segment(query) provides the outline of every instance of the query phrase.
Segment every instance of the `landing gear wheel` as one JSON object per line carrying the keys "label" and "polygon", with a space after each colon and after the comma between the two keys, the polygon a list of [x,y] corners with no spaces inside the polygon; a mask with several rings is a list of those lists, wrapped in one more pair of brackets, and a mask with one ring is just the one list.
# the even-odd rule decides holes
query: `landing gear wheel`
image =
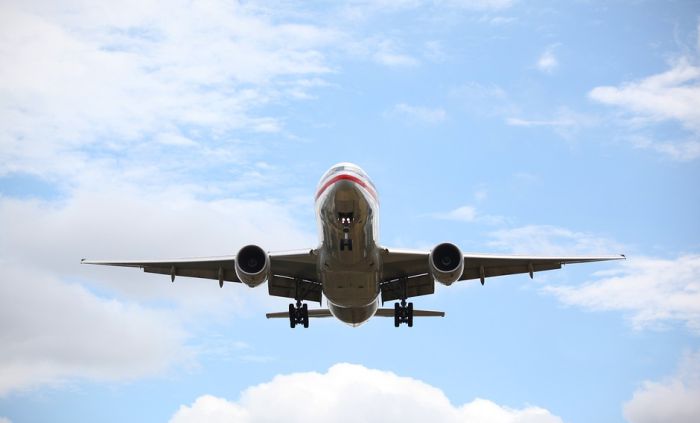
{"label": "landing gear wheel", "polygon": [[296,319],[296,312],[295,308],[293,304],[289,304],[289,314],[290,326],[291,328],[295,328],[297,322]]}
{"label": "landing gear wheel", "polygon": [[307,329],[309,325],[309,321],[308,304],[302,304],[301,301],[297,301],[296,305],[294,304],[289,304],[289,311],[290,327],[295,328],[297,324],[303,325]]}
{"label": "landing gear wheel", "polygon": [[413,303],[406,303],[405,299],[401,299],[401,303],[395,303],[394,308],[394,326],[399,327],[402,323],[406,323],[409,327],[413,327]]}

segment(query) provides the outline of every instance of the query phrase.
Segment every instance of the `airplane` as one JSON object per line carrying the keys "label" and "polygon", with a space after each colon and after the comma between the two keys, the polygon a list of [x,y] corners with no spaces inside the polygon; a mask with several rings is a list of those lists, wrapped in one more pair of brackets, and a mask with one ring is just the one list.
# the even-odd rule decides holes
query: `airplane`
{"label": "airplane", "polygon": [[[315,204],[320,243],[316,248],[285,252],[267,252],[258,245],[248,245],[241,248],[236,255],[185,259],[120,261],[80,260],[84,264],[136,267],[150,273],[170,275],[171,281],[180,276],[218,280],[220,288],[227,282],[241,283],[252,288],[267,282],[269,295],[293,299],[287,311],[267,314],[267,318],[288,318],[291,329],[301,325],[308,327],[310,318],[334,317],[352,326],[359,326],[374,316],[393,317],[395,327],[405,324],[412,328],[414,317],[444,317],[445,312],[415,309],[407,299],[434,294],[436,282],[448,286],[458,281],[479,280],[483,286],[486,278],[514,274],[528,274],[532,279],[535,272],[558,269],[567,264],[624,259],[624,255],[578,257],[465,254],[453,243],[444,242],[427,251],[388,248],[378,243],[379,202],[376,188],[366,173],[357,164],[339,163],[330,168],[321,178],[315,194]],[[306,301],[322,303],[322,297],[326,298],[327,308],[309,309]],[[378,305],[393,301],[394,308],[383,308]]]}

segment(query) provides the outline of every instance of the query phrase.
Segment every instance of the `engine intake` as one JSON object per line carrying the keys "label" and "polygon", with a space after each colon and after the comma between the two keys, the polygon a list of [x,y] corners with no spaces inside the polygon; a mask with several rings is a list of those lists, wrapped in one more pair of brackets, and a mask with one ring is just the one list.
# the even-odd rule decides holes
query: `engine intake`
{"label": "engine intake", "polygon": [[433,278],[437,281],[445,285],[450,285],[461,277],[464,267],[464,258],[462,252],[456,245],[449,243],[442,243],[433,248],[429,256],[429,264]]}
{"label": "engine intake", "polygon": [[270,268],[270,264],[269,255],[260,247],[256,245],[249,245],[242,248],[236,256],[235,263],[235,268],[236,274],[241,282],[251,287],[257,286],[264,282],[269,278]]}

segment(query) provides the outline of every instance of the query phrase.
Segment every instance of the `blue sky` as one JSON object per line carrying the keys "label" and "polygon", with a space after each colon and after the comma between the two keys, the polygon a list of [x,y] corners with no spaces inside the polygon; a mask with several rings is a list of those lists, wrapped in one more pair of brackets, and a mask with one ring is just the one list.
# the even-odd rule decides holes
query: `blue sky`
{"label": "blue sky", "polygon": [[[210,2],[126,1],[118,7],[109,2],[4,2],[0,7],[0,263],[0,422],[59,421],[332,421],[368,420],[520,422],[695,422],[700,418],[700,193],[700,4],[690,1],[563,2],[500,0],[308,2]],[[331,319],[314,321],[308,330],[290,330],[286,322],[265,320],[263,313],[287,309],[286,300],[266,297],[266,289],[181,278],[172,285],[168,278],[131,270],[79,266],[80,258],[157,258],[231,254],[250,242],[272,251],[316,246],[313,190],[324,170],[340,160],[362,165],[377,186],[381,202],[380,242],[389,246],[427,249],[447,239],[472,252],[548,254],[627,254],[626,262],[571,266],[530,279],[523,275],[456,284],[414,301],[417,307],[444,310],[447,318],[419,320],[411,330],[379,317],[356,329]]]}

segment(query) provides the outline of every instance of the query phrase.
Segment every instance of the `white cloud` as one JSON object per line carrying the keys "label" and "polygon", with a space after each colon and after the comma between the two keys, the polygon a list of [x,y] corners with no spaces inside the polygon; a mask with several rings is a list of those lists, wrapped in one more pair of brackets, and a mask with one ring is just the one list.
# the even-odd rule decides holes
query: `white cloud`
{"label": "white cloud", "polygon": [[540,120],[531,120],[511,117],[506,119],[506,123],[511,126],[533,127],[542,126],[549,126],[553,127],[564,126],[573,126],[577,124],[575,120],[569,119]]}
{"label": "white cloud", "polygon": [[436,4],[472,10],[498,10],[507,8],[512,6],[515,0],[435,0]]}
{"label": "white cloud", "polygon": [[236,3],[218,1],[176,4],[168,3],[168,14],[159,2],[128,2],[116,8],[111,2],[72,3],[28,2],[3,3],[0,7],[0,46],[5,61],[14,65],[0,68],[0,173],[24,171],[43,175],[55,173],[62,175],[82,159],[100,150],[138,155],[156,134],[168,134],[162,141],[190,146],[216,144],[241,131],[263,132],[281,130],[280,120],[261,113],[261,106],[295,97],[309,89],[303,82],[331,71],[321,50],[337,40],[338,33],[316,26],[274,22]]}
{"label": "white cloud", "polygon": [[[142,259],[233,254],[244,244],[256,243],[272,251],[316,245],[312,235],[298,228],[296,222],[280,204],[268,200],[196,199],[197,188],[171,188],[160,191],[107,183],[100,179],[94,186],[85,187],[56,202],[27,199],[0,198],[0,221],[13,223],[1,226],[0,253],[3,275],[0,279],[0,330],[3,347],[0,351],[0,394],[27,388],[77,379],[122,380],[158,374],[193,362],[200,349],[206,350],[207,346],[188,347],[188,340],[207,322],[235,319],[252,314],[263,320],[263,307],[279,308],[280,300],[268,298],[266,288],[252,289],[240,284],[226,284],[222,290],[215,281],[179,277],[173,285],[166,276],[146,274],[139,270],[79,265],[80,258],[125,258]],[[241,360],[260,359],[263,355],[248,351]]]}
{"label": "white cloud", "polygon": [[492,84],[482,84],[474,81],[470,81],[458,86],[452,87],[449,91],[449,97],[456,99],[472,114],[479,116],[498,116],[506,114],[514,114],[518,112],[518,107],[510,100],[506,91],[498,85]]}
{"label": "white cloud", "polygon": [[672,64],[670,70],[635,81],[624,83],[619,87],[607,86],[596,87],[588,93],[590,98],[601,103],[619,107],[624,111],[630,114],[636,122],[657,122],[669,120],[680,122],[683,126],[696,132],[700,132],[700,67],[694,65],[686,58],[681,58]]}
{"label": "white cloud", "polygon": [[184,345],[186,334],[176,313],[146,309],[133,303],[98,297],[79,285],[64,283],[52,275],[37,271],[29,271],[13,263],[4,262],[3,267],[3,278],[0,284],[0,330],[3,346],[0,350],[0,395],[46,384],[55,384],[78,378],[105,380],[124,380],[160,373],[176,364],[184,364],[192,358],[192,352]]}
{"label": "white cloud", "polygon": [[[472,223],[473,222],[478,222],[488,224],[496,224],[503,223],[504,219],[503,217],[499,216],[484,214],[477,211],[476,207],[469,205],[465,205],[444,213],[436,213],[431,216],[440,219]],[[477,198],[485,196],[485,191],[477,191],[476,195]]]}
{"label": "white cloud", "polygon": [[655,141],[647,137],[636,136],[631,138],[631,142],[634,147],[642,149],[648,149],[659,153],[678,161],[689,161],[700,158],[700,141],[691,140],[668,142]]}
{"label": "white cloud", "polygon": [[11,420],[5,417],[0,417],[0,423],[12,423]]}
{"label": "white cloud", "polygon": [[550,128],[561,137],[565,139],[569,139],[581,129],[587,127],[594,125],[598,121],[597,117],[587,114],[580,113],[569,109],[565,107],[561,107],[550,117],[542,119],[529,119],[514,117],[510,117],[506,118],[506,124],[510,126],[529,128],[538,128],[536,127]]}
{"label": "white cloud", "polygon": [[647,381],[638,389],[634,393],[632,398],[624,404],[623,413],[626,420],[631,423],[656,423],[663,422],[686,423],[694,423],[700,421],[700,364],[700,352],[696,351],[685,355],[676,374],[660,382]]}
{"label": "white cloud", "polygon": [[386,66],[395,67],[409,67],[418,65],[419,61],[415,58],[407,54],[401,52],[395,41],[387,39],[384,39],[380,41],[372,40],[368,40],[368,42],[375,51],[372,57],[376,62]]}
{"label": "white cloud", "polygon": [[545,409],[533,406],[516,409],[498,405],[488,400],[478,399],[460,406],[452,405],[442,391],[423,382],[411,378],[398,376],[390,372],[369,369],[359,365],[336,364],[325,373],[300,373],[276,376],[272,381],[245,389],[237,401],[231,401],[209,395],[200,396],[193,404],[181,406],[171,419],[171,423],[197,422],[201,421],[224,422],[282,421],[311,423],[320,422],[391,421],[420,422],[431,421],[450,422],[478,421],[484,423],[554,423],[563,421]]}
{"label": "white cloud", "polygon": [[522,254],[555,255],[561,256],[570,255],[610,254],[619,252],[623,249],[620,244],[601,236],[593,234],[573,231],[569,229],[548,225],[528,225],[526,226],[497,230],[489,234],[491,239],[487,244],[507,252]]}
{"label": "white cloud", "polygon": [[429,108],[421,106],[414,106],[403,103],[399,103],[394,106],[391,112],[391,114],[401,117],[411,122],[416,122],[428,124],[437,124],[446,120],[447,114],[445,110],[441,108]]}
{"label": "white cloud", "polygon": [[[700,157],[700,142],[697,137],[700,133],[700,67],[698,61],[700,45],[687,47],[685,54],[670,61],[668,70],[645,77],[624,82],[616,86],[601,86],[593,88],[587,95],[593,100],[606,105],[615,107],[620,112],[612,116],[613,121],[626,123],[626,130],[632,131],[631,135],[622,138],[630,140],[633,146],[654,151],[671,159],[679,161],[691,161]],[[651,136],[647,134],[640,134],[640,129],[653,130],[657,124],[674,122],[687,131],[685,135],[677,136],[672,139],[665,135]],[[698,21],[697,36],[700,41],[700,21]]]}
{"label": "white cloud", "polygon": [[547,73],[551,73],[555,71],[559,67],[559,63],[557,58],[554,53],[554,48],[558,45],[554,45],[549,47],[541,54],[536,63],[537,68],[541,71]]}
{"label": "white cloud", "polygon": [[593,310],[618,310],[631,314],[631,321],[635,328],[659,327],[672,322],[682,322],[692,331],[700,334],[700,255],[690,255],[679,256],[674,259],[665,259],[641,257],[633,257],[621,263],[612,270],[597,273],[598,279],[579,286],[549,286],[544,290],[554,295],[565,304],[578,306]]}

